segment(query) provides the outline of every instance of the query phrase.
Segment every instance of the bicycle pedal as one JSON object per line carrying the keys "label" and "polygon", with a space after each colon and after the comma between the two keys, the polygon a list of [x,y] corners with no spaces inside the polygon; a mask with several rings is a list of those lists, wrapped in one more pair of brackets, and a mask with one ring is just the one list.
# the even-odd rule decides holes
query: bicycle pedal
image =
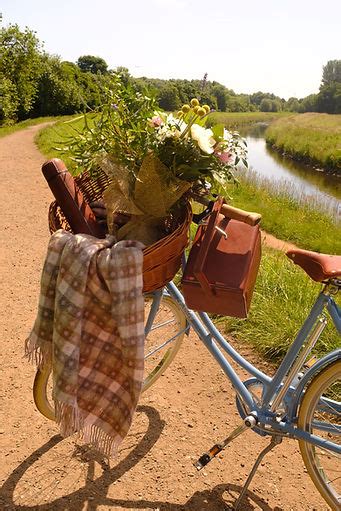
{"label": "bicycle pedal", "polygon": [[225,448],[222,444],[215,444],[210,450],[202,455],[194,465],[197,469],[198,471],[202,469],[205,466],[218,454]]}

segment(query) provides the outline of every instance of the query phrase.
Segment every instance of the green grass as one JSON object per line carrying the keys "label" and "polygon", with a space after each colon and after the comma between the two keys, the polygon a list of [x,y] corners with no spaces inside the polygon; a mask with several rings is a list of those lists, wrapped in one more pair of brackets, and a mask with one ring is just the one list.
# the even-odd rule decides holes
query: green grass
{"label": "green grass", "polygon": [[211,126],[214,124],[220,123],[224,124],[228,128],[237,128],[241,127],[258,122],[270,123],[275,120],[293,115],[287,112],[220,112],[214,112],[209,115],[208,121],[208,125]]}
{"label": "green grass", "polygon": [[[52,126],[50,126],[40,131],[35,137],[35,141],[40,151],[48,158],[58,157],[64,161],[70,171],[75,171],[77,174],[77,168],[74,162],[70,157],[70,154],[68,150],[68,140],[76,134],[79,134],[85,126],[84,115],[75,115],[61,120]],[[87,114],[87,124],[91,127],[96,114]]]}
{"label": "green grass", "polygon": [[7,126],[0,127],[0,137],[2,137],[10,134],[25,128],[46,122],[59,120],[62,117],[38,117],[40,118],[29,119]]}
{"label": "green grass", "polygon": [[263,215],[261,225],[264,230],[283,240],[289,241],[303,248],[324,253],[341,254],[341,224],[326,213],[322,212],[309,202],[304,204],[300,203],[282,188],[275,187],[263,180],[241,179],[239,186],[234,186],[229,192],[232,198],[232,205],[246,210],[255,211]]}
{"label": "green grass", "polygon": [[335,115],[311,113],[306,113],[279,119],[268,127],[266,134],[266,141],[278,149],[288,154],[323,166],[323,167],[335,169],[341,173],[341,115]]}
{"label": "green grass", "polygon": [[[264,358],[274,361],[280,361],[291,344],[315,300],[321,288],[319,284],[312,281],[299,267],[294,265],[282,252],[263,247],[263,256],[248,318],[247,320],[220,318],[218,322],[220,328],[256,348]],[[320,356],[340,347],[340,336],[336,332],[330,320],[327,327],[316,346],[314,353]]]}

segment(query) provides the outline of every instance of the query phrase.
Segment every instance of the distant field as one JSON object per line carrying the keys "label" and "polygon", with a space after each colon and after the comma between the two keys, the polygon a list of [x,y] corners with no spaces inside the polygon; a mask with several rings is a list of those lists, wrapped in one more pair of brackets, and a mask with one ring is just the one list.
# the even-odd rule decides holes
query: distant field
{"label": "distant field", "polygon": [[281,118],[286,117],[293,115],[287,112],[215,112],[209,115],[208,121],[208,125],[212,125],[218,123],[222,123],[228,128],[236,128],[257,122],[263,122],[268,123]]}
{"label": "distant field", "polygon": [[335,115],[311,113],[305,113],[282,118],[277,120],[269,126],[266,132],[266,141],[276,148],[296,158],[312,162],[327,168],[334,169],[341,173],[341,115]]}

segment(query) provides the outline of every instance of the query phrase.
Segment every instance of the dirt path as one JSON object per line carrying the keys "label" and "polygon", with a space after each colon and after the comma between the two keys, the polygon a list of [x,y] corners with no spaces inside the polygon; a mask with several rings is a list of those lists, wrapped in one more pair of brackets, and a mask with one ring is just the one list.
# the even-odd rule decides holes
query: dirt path
{"label": "dirt path", "polygon": [[[57,427],[39,414],[33,404],[31,392],[34,370],[23,358],[23,343],[35,318],[40,275],[48,238],[47,209],[51,196],[39,169],[44,159],[34,146],[33,139],[39,127],[33,127],[0,139],[0,209],[1,243],[0,266],[1,271],[0,290],[1,307],[0,442],[1,461],[0,468],[0,509],[29,511],[66,510],[218,511],[232,509],[232,503],[248,473],[255,456],[268,441],[251,433],[238,438],[224,453],[198,474],[192,464],[200,454],[225,435],[240,422],[234,407],[234,392],[219,369],[193,335],[186,339],[177,359],[167,373],[142,398],[130,433],[122,446],[119,459],[108,467],[95,453],[71,439],[61,440]],[[304,470],[296,443],[287,440],[264,460],[252,484],[243,510],[286,511],[327,510]],[[266,368],[247,347],[237,346],[253,360]]]}

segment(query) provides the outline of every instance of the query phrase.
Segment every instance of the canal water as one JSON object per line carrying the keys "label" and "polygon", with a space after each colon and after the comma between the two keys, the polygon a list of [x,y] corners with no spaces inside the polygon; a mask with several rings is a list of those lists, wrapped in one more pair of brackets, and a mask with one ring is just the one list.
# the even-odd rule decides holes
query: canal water
{"label": "canal water", "polygon": [[246,138],[248,146],[248,154],[249,166],[251,170],[250,176],[254,179],[264,180],[269,183],[275,188],[284,187],[288,193],[302,201],[309,200],[326,212],[341,219],[341,178],[318,170],[308,165],[293,160],[270,148],[266,143],[264,134],[267,126],[263,124],[257,124],[244,131],[240,130],[242,135]]}

